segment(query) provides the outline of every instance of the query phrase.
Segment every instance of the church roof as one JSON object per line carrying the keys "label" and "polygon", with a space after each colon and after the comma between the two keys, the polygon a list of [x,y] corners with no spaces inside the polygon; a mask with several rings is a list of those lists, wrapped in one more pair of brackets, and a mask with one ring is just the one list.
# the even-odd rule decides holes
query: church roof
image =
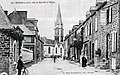
{"label": "church roof", "polygon": [[51,45],[55,45],[54,44],[55,41],[51,39],[49,39],[45,37],[41,37],[41,39],[44,43],[45,44],[49,45],[47,44]]}

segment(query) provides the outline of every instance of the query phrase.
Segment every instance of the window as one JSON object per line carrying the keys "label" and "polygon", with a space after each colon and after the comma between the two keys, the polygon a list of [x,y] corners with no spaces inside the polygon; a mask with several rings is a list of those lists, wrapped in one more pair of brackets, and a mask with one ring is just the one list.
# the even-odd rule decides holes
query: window
{"label": "window", "polygon": [[107,11],[107,19],[106,17],[107,21],[107,25],[109,22],[109,8]]}
{"label": "window", "polygon": [[109,11],[109,23],[113,22],[112,21],[112,8],[110,6]]}
{"label": "window", "polygon": [[91,35],[91,23],[90,21],[89,30],[89,35]]}
{"label": "window", "polygon": [[88,25],[87,23],[87,37],[89,33]]}
{"label": "window", "polygon": [[48,52],[50,55],[50,47],[48,47]]}
{"label": "window", "polygon": [[92,35],[92,31],[93,27],[92,29],[93,25],[92,27],[93,22],[91,18],[91,23],[90,21],[91,25],[91,33]]}
{"label": "window", "polygon": [[107,24],[112,22],[112,8],[110,6],[107,10]]}
{"label": "window", "polygon": [[107,21],[106,16],[106,10],[101,10],[100,13],[100,24],[102,25],[106,25],[106,19]]}
{"label": "window", "polygon": [[34,37],[31,37],[31,42],[34,43]]}
{"label": "window", "polygon": [[98,18],[96,16],[95,21],[95,31],[99,30],[98,29]]}
{"label": "window", "polygon": [[112,33],[112,52],[116,52],[117,50],[117,33],[118,32],[114,31]]}
{"label": "window", "polygon": [[57,47],[56,49],[56,55],[57,53]]}
{"label": "window", "polygon": [[91,50],[91,40],[89,43],[89,47],[90,53],[89,51],[90,57],[90,61],[91,59],[91,53],[92,55]]}
{"label": "window", "polygon": [[87,31],[88,33],[87,27],[86,25],[85,28],[85,35],[87,38]]}
{"label": "window", "polygon": [[60,48],[60,53],[62,53],[62,48]]}

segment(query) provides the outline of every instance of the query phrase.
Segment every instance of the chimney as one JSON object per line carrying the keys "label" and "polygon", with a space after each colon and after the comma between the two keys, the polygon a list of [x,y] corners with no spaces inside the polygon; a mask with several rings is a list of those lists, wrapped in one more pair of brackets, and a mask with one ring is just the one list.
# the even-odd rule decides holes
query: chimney
{"label": "chimney", "polygon": [[79,20],[79,25],[81,25],[84,21],[83,20]]}
{"label": "chimney", "polygon": [[107,0],[96,0],[96,6],[100,6],[102,3],[106,1]]}
{"label": "chimney", "polygon": [[92,14],[96,11],[97,7],[98,6],[91,6],[90,9],[90,13]]}
{"label": "chimney", "polygon": [[90,12],[88,10],[86,13],[86,17],[87,19],[90,15]]}
{"label": "chimney", "polygon": [[4,11],[6,15],[8,15],[8,11],[6,10]]}
{"label": "chimney", "polygon": [[21,21],[23,19],[25,22],[27,19],[27,11],[17,11],[21,16]]}

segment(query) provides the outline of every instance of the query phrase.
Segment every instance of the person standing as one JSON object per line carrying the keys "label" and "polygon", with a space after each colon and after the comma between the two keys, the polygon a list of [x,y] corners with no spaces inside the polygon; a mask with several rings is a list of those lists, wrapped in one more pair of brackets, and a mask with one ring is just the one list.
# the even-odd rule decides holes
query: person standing
{"label": "person standing", "polygon": [[21,55],[19,58],[17,67],[18,71],[18,75],[21,75],[21,70],[22,70],[24,66],[22,60],[21,61],[22,57]]}
{"label": "person standing", "polygon": [[56,56],[54,56],[54,64],[56,61]]}
{"label": "person standing", "polygon": [[86,67],[87,65],[87,60],[85,56],[83,54],[82,61],[82,67]]}

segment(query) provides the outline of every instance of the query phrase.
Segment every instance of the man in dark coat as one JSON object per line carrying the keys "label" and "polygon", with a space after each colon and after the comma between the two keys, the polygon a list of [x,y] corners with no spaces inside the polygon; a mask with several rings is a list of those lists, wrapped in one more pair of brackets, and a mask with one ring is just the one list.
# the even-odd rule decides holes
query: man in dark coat
{"label": "man in dark coat", "polygon": [[83,54],[82,61],[82,67],[86,67],[87,66],[86,63],[87,65],[87,60],[85,56]]}
{"label": "man in dark coat", "polygon": [[20,56],[19,58],[17,67],[18,71],[18,75],[21,75],[21,70],[22,70],[24,66],[22,60],[21,61],[22,57]]}
{"label": "man in dark coat", "polygon": [[56,54],[54,57],[54,64],[56,61]]}

